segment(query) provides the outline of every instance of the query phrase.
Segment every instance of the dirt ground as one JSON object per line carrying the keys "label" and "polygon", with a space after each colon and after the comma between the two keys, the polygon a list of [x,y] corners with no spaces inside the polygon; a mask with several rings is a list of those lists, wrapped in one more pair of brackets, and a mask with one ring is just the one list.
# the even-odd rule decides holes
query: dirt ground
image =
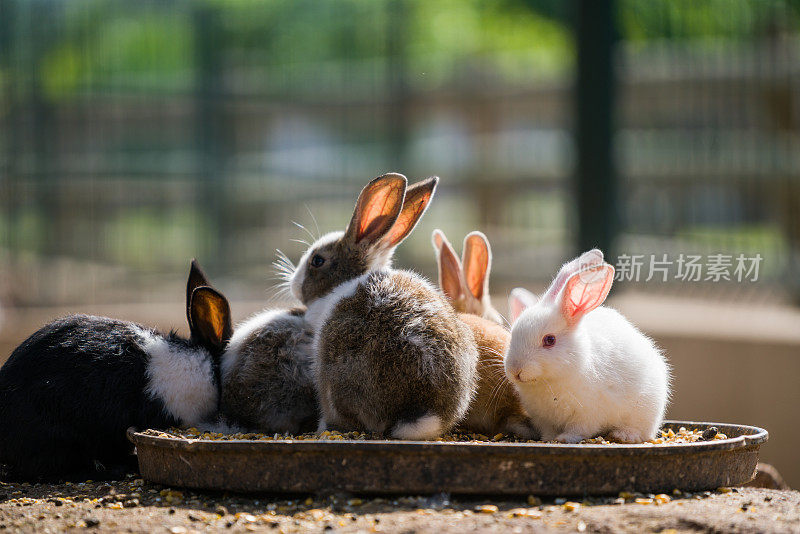
{"label": "dirt ground", "polygon": [[442,494],[434,496],[369,498],[350,495],[301,496],[245,495],[183,490],[154,485],[131,476],[122,481],[55,484],[0,483],[0,532],[60,532],[64,531],[185,533],[194,532],[403,532],[461,533],[475,531],[522,532],[789,532],[800,533],[800,492],[744,488],[692,494],[672,494],[668,496],[626,495],[615,497],[580,499],[546,499],[543,503],[532,497],[515,499],[461,498]]}

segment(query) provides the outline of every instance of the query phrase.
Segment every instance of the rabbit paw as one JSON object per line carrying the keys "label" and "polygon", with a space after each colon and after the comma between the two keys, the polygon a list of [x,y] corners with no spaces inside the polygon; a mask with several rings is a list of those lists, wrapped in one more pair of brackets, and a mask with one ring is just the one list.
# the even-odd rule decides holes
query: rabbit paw
{"label": "rabbit paw", "polygon": [[640,443],[644,441],[641,435],[641,433],[633,429],[615,429],[610,432],[609,436],[612,441],[623,443]]}
{"label": "rabbit paw", "polygon": [[515,435],[522,438],[532,440],[541,439],[541,434],[529,419],[521,416],[511,416],[507,421],[504,429],[505,433]]}
{"label": "rabbit paw", "polygon": [[564,432],[555,437],[554,441],[561,443],[565,443],[574,444],[580,443],[584,438],[584,436],[580,434],[572,432]]}

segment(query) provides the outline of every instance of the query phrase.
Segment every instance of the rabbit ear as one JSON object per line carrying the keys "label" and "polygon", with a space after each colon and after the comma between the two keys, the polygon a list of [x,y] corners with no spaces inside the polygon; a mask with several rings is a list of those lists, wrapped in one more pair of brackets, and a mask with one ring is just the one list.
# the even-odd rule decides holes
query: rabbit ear
{"label": "rabbit ear", "polygon": [[426,210],[435,191],[439,178],[434,176],[409,186],[405,193],[401,211],[390,231],[383,240],[387,247],[395,247],[407,237],[414,228]]}
{"label": "rabbit ear", "polygon": [[603,263],[586,268],[572,275],[567,281],[561,294],[561,313],[569,326],[574,326],[587,313],[593,310],[602,304],[610,291],[614,276],[614,269],[611,265]]}
{"label": "rabbit ear", "polygon": [[199,287],[194,290],[190,299],[190,328],[192,337],[213,352],[221,352],[225,347],[233,332],[230,309],[228,301],[222,294],[210,287]]}
{"label": "rabbit ear", "polygon": [[356,204],[352,218],[345,232],[345,237],[355,244],[364,245],[368,247],[377,243],[389,233],[397,220],[402,208],[407,182],[406,178],[401,174],[389,173],[374,179],[362,189]]}
{"label": "rabbit ear", "polygon": [[191,304],[191,297],[194,290],[199,287],[204,286],[211,286],[211,285],[196,259],[192,259],[190,267],[190,273],[187,281],[186,296],[186,303],[187,319],[191,325],[191,314],[190,310]]}
{"label": "rabbit ear", "polygon": [[444,233],[439,229],[434,229],[432,233],[432,244],[437,254],[437,262],[438,260],[438,255],[442,248],[443,244],[446,240]]}
{"label": "rabbit ear", "polygon": [[441,231],[437,229],[433,231],[432,239],[434,246],[437,250],[437,257],[439,280],[439,285],[442,290],[449,299],[454,302],[458,302],[465,296],[464,291],[465,284],[462,273],[462,266],[452,246]]}
{"label": "rabbit ear", "polygon": [[561,291],[568,278],[577,272],[587,267],[602,264],[604,257],[602,252],[598,249],[594,249],[585,252],[578,257],[564,264],[549,288],[544,294],[543,299],[553,302]]}
{"label": "rabbit ear", "polygon": [[538,298],[531,292],[523,288],[514,288],[509,296],[509,306],[512,323],[516,321],[523,312],[528,308],[533,306],[538,302]]}
{"label": "rabbit ear", "polygon": [[491,250],[488,240],[484,234],[475,230],[465,237],[462,258],[466,286],[474,298],[480,301],[488,291],[488,276],[491,265]]}

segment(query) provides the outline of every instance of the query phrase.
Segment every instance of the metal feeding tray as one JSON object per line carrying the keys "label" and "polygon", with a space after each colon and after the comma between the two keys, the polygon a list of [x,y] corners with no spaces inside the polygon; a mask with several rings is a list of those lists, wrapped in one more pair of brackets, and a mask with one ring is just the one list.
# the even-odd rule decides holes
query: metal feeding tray
{"label": "metal feeding tray", "polygon": [[760,445],[768,440],[768,431],[757,427],[729,424],[667,421],[662,428],[676,431],[681,427],[703,430],[715,426],[727,439],[668,445],[583,444],[577,445],[543,443],[375,441],[347,440],[242,440],[216,441],[152,436],[129,430],[128,437],[136,446],[140,470],[144,478],[160,484],[201,489],[290,493],[330,492],[427,494],[441,492],[457,494],[527,494],[550,495],[614,494],[621,491],[666,492],[675,489],[694,491],[744,484],[754,478]]}

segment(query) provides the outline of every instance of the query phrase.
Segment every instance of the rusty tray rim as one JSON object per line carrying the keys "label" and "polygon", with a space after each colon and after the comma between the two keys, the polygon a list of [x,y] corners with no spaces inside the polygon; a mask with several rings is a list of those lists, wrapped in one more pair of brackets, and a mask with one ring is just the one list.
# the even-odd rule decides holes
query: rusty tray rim
{"label": "rusty tray rim", "polygon": [[359,451],[387,451],[409,454],[413,453],[468,454],[497,454],[518,455],[541,454],[566,455],[632,456],[668,455],[720,451],[726,451],[760,445],[768,440],[768,430],[754,426],[725,423],[666,420],[662,425],[676,428],[682,426],[700,429],[716,426],[723,434],[734,430],[745,433],[736,437],[719,440],[667,445],[649,444],[585,444],[469,442],[382,440],[210,440],[154,436],[144,434],[132,427],[128,429],[128,439],[136,445],[173,449],[210,452],[223,450],[229,452],[257,450],[261,452],[301,453],[316,452],[329,453]]}

